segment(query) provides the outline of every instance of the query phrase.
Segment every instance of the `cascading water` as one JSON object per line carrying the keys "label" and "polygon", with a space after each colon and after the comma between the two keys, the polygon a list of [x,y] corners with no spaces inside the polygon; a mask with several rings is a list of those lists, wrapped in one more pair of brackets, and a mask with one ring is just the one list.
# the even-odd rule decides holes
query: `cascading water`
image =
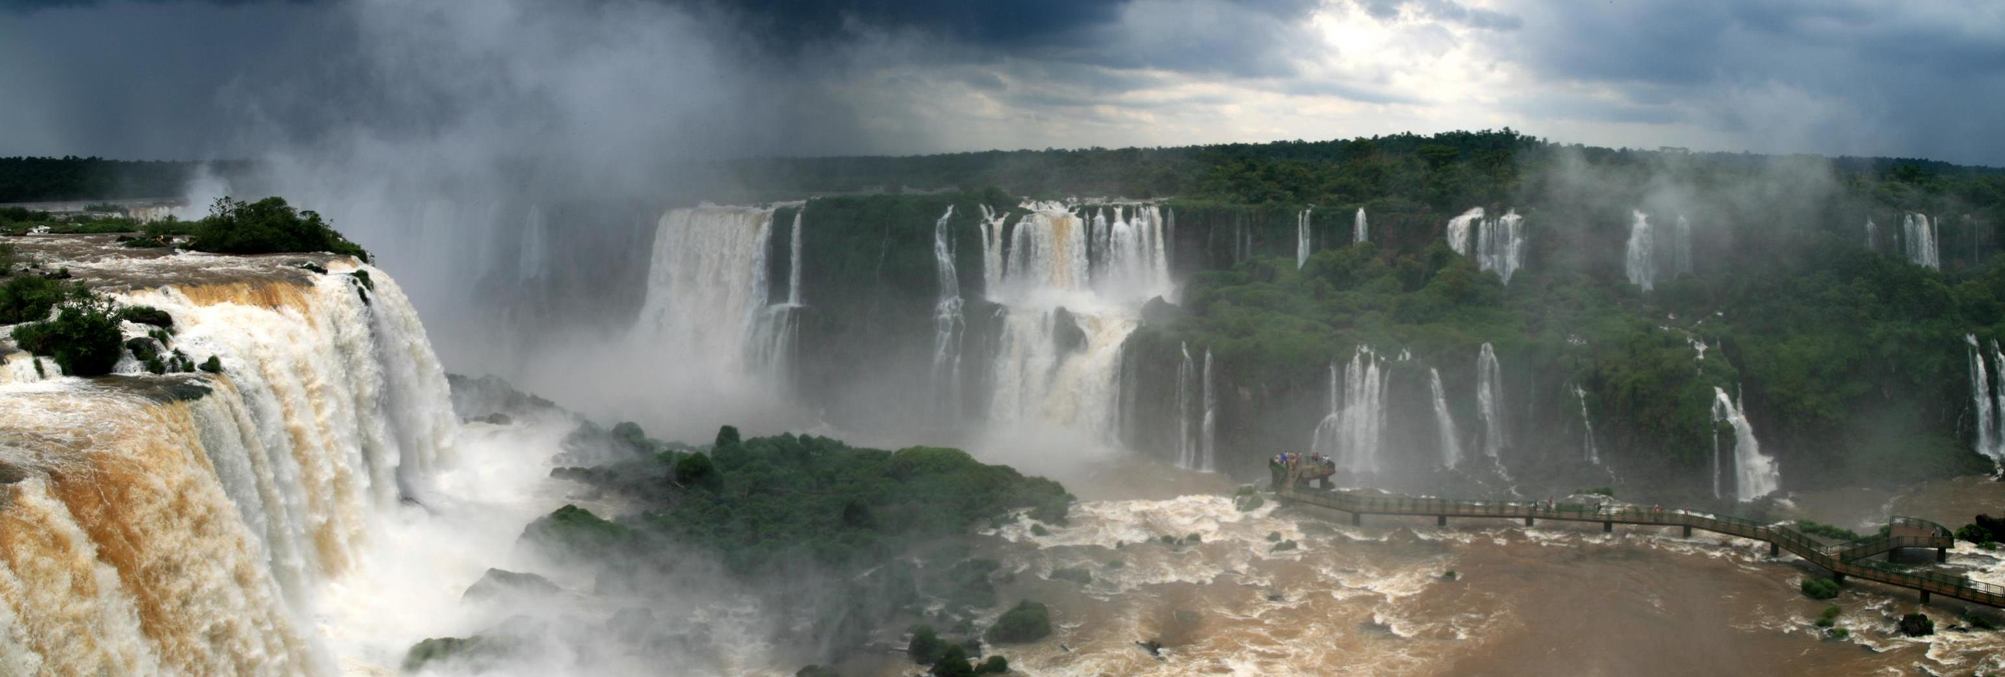
{"label": "cascading water", "polygon": [[1934,269],[1940,269],[1938,243],[1937,222],[1931,221],[1927,215],[1918,213],[1909,213],[1904,216],[1902,227],[1904,251],[1911,262]]}
{"label": "cascading water", "polygon": [[[984,225],[984,261],[1000,262],[999,271],[986,271],[989,298],[1005,307],[1004,325],[993,368],[994,388],[990,413],[991,422],[1036,421],[1109,437],[1114,431],[1121,344],[1139,323],[1139,309],[1148,299],[1170,294],[1166,244],[1159,209],[1151,205],[1136,206],[1131,216],[1120,209],[1103,234],[1094,234],[1079,216],[1056,202],[1025,203],[1026,212],[1010,230],[1007,252],[1000,251],[1002,230],[999,220]],[[1106,251],[1096,267],[1090,251]]]}
{"label": "cascading water", "polygon": [[[1733,428],[1735,445],[1733,451],[1735,474],[1734,499],[1743,502],[1751,501],[1774,492],[1779,488],[1779,471],[1774,460],[1761,452],[1755,433],[1739,404],[1717,385],[1712,417],[1716,423],[1725,422]],[[1722,492],[1717,472],[1715,476],[1716,496]]]}
{"label": "cascading water", "polygon": [[766,285],[766,250],[775,211],[770,208],[707,206],[673,209],[660,218],[649,272],[648,291],[635,328],[635,337],[655,353],[682,356],[687,364],[710,368],[709,378],[737,380],[755,375],[753,366],[763,367],[760,353],[770,348]]}
{"label": "cascading water", "polygon": [[1478,377],[1478,414],[1484,425],[1482,448],[1484,454],[1491,459],[1499,459],[1501,450],[1509,446],[1509,437],[1504,415],[1503,385],[1500,365],[1491,343],[1486,342],[1481,345],[1477,367]]}
{"label": "cascading water", "polygon": [[1445,395],[1438,369],[1429,368],[1429,381],[1433,410],[1441,445],[1441,458],[1443,466],[1450,469],[1457,467],[1463,458],[1459,438]]}
{"label": "cascading water", "polygon": [[1685,216],[1680,215],[1675,225],[1673,244],[1673,276],[1688,275],[1693,273],[1692,246],[1692,231],[1691,224]]}
{"label": "cascading water", "polygon": [[1205,352],[1202,369],[1202,397],[1203,413],[1200,427],[1199,458],[1195,468],[1208,472],[1216,471],[1215,451],[1217,418],[1217,403],[1214,389],[1212,357],[1211,351],[1208,347]]}
{"label": "cascading water", "polygon": [[1640,211],[1632,211],[1632,221],[1625,251],[1625,272],[1630,283],[1638,286],[1645,291],[1653,290],[1656,275],[1654,253],[1654,239],[1647,215]]}
{"label": "cascading water", "polygon": [[1998,344],[1993,342],[1994,359],[1988,374],[1985,353],[1975,334],[1965,335],[1969,348],[1971,389],[1977,424],[1973,442],[1974,450],[1992,460],[2001,467],[2005,467],[2005,431],[2000,431],[2000,419],[2005,417],[2005,386],[1994,395],[1991,375],[1997,375],[1999,381],[2005,381],[2005,355],[1998,355]]}
{"label": "cascading water", "polygon": [[1367,217],[1365,209],[1361,207],[1355,212],[1353,227],[1354,244],[1369,241],[1369,231]]}
{"label": "cascading water", "polygon": [[1523,230],[1523,218],[1512,210],[1497,219],[1487,219],[1483,208],[1477,206],[1450,220],[1446,228],[1446,238],[1455,252],[1476,258],[1480,270],[1497,273],[1504,283],[1508,284],[1516,271],[1522,267],[1522,257],[1525,240]]}
{"label": "cascading water", "polygon": [[960,388],[961,382],[960,369],[964,328],[963,305],[948,224],[954,212],[951,204],[935,224],[933,246],[939,290],[934,311],[935,335],[931,377],[933,382],[940,390],[940,397],[935,400],[950,412],[957,411],[961,398]]}
{"label": "cascading water", "polygon": [[[0,487],[0,671],[9,674],[324,673],[333,663],[303,633],[323,599],[316,590],[350,571],[366,544],[373,515],[397,509],[403,501],[431,502],[430,469],[449,459],[457,429],[445,380],[414,309],[395,282],[380,270],[338,259],[325,263],[330,274],[276,273],[269,280],[151,289],[120,294],[122,301],[164,309],[176,322],[176,346],[194,355],[216,355],[225,369],[220,375],[182,382],[207,388],[168,402],[119,385],[73,379],[8,384],[0,408],[0,465],[24,470],[25,479]],[[374,290],[362,289],[348,271],[367,271]]]}
{"label": "cascading water", "polygon": [[1871,217],[1868,217],[1865,224],[1865,245],[1868,250],[1875,250],[1877,247],[1877,225]]}
{"label": "cascading water", "polygon": [[1311,239],[1311,213],[1313,208],[1306,208],[1297,214],[1297,251],[1296,255],[1298,270],[1304,266],[1312,248]]}
{"label": "cascading water", "polygon": [[1576,385],[1573,389],[1579,403],[1581,419],[1583,426],[1583,455],[1588,462],[1598,466],[1601,462],[1584,388]]}
{"label": "cascading water", "polygon": [[1329,412],[1316,428],[1312,442],[1312,450],[1336,460],[1338,466],[1354,473],[1374,473],[1380,470],[1380,456],[1386,413],[1383,405],[1386,388],[1384,360],[1369,348],[1359,347],[1347,367],[1340,370],[1335,363],[1330,364]]}
{"label": "cascading water", "polygon": [[1201,461],[1201,453],[1193,423],[1192,408],[1197,405],[1192,399],[1193,383],[1197,377],[1196,368],[1186,342],[1180,345],[1181,360],[1178,373],[1177,386],[1178,445],[1179,447],[1178,466],[1187,469],[1196,468]]}

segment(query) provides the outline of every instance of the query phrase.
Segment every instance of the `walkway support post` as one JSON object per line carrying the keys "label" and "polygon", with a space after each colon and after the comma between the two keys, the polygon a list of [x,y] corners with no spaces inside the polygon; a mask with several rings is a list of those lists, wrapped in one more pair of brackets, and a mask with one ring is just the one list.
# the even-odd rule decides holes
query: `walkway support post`
{"label": "walkway support post", "polygon": [[1351,515],[1351,522],[1352,526],[1361,526],[1361,514],[1353,512]]}
{"label": "walkway support post", "polygon": [[1940,563],[1946,562],[1946,548],[1938,547],[1936,561]]}
{"label": "walkway support post", "polygon": [[1834,582],[1841,583],[1844,581],[1844,574],[1839,572],[1833,571],[1831,577]]}
{"label": "walkway support post", "polygon": [[1682,537],[1687,539],[1691,538],[1692,534],[1692,527],[1689,525],[1682,525]]}
{"label": "walkway support post", "polygon": [[1770,557],[1779,557],[1779,544],[1774,542],[1770,542]]}
{"label": "walkway support post", "polygon": [[1534,526],[1534,518],[1529,516],[1524,518],[1524,523],[1526,527],[1530,527]]}
{"label": "walkway support post", "polygon": [[1922,590],[1920,593],[1920,604],[1926,605],[1930,603],[1930,592],[1926,590]]}
{"label": "walkway support post", "polygon": [[1608,533],[1612,532],[1612,521],[1603,521],[1603,529],[1604,533]]}
{"label": "walkway support post", "polygon": [[1447,519],[1448,519],[1446,515],[1437,515],[1437,527],[1443,527],[1447,526]]}

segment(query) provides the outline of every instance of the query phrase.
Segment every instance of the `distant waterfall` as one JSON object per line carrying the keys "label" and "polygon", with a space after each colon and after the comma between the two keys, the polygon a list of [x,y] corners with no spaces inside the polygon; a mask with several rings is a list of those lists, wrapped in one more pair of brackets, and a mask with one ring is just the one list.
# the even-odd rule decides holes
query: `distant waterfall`
{"label": "distant waterfall", "polygon": [[[1975,451],[1991,459],[2001,467],[2005,467],[2005,430],[2001,430],[2001,419],[2005,419],[2005,352],[2001,352],[1997,341],[1992,342],[1992,359],[1987,373],[1986,354],[1979,340],[1973,335],[1966,335],[1970,359],[1970,375],[1973,403],[1977,418],[1973,446]],[[2001,382],[1994,393],[1993,381]]]}
{"label": "distant waterfall", "polygon": [[1478,414],[1484,425],[1482,449],[1484,454],[1493,459],[1499,458],[1499,452],[1510,444],[1504,413],[1504,394],[1500,365],[1491,343],[1485,342],[1481,347],[1477,366],[1478,378]]}
{"label": "distant waterfall", "polygon": [[1297,215],[1297,264],[1299,269],[1304,266],[1312,248],[1311,237],[1311,218],[1312,208],[1306,208]]}
{"label": "distant waterfall", "polygon": [[712,369],[716,379],[747,376],[773,346],[771,340],[757,340],[773,328],[767,317],[766,250],[774,213],[772,208],[706,206],[671,210],[660,218],[649,273],[647,295],[635,327],[637,337],[652,349]]}
{"label": "distant waterfall", "polygon": [[[783,300],[769,301],[754,332],[759,352],[755,360],[772,376],[774,385],[782,384],[792,371],[792,361],[799,332],[798,311],[803,307],[801,299],[802,229],[806,205],[802,204],[794,213],[790,228],[787,296]],[[765,289],[763,265],[759,275],[759,289]]]}
{"label": "distant waterfall", "polygon": [[1090,222],[1058,202],[1025,203],[1026,212],[1008,231],[1006,252],[1001,219],[985,212],[983,245],[988,298],[1004,306],[1004,325],[992,368],[994,387],[989,415],[992,422],[1038,422],[1110,437],[1114,434],[1121,346],[1139,323],[1139,307],[1150,298],[1171,294],[1164,224],[1157,206],[1115,207],[1111,221],[1098,215]]}
{"label": "distant waterfall", "polygon": [[1865,245],[1868,250],[1877,250],[1877,225],[1870,216],[1866,219],[1865,226]]}
{"label": "distant waterfall", "polygon": [[985,204],[979,205],[982,215],[980,226],[983,264],[984,294],[993,301],[1001,286],[1001,281],[1005,272],[1003,259],[1006,212],[999,212]]}
{"label": "distant waterfall", "polygon": [[1366,212],[1364,208],[1360,206],[1355,213],[1353,227],[1353,243],[1360,243],[1369,241],[1369,230]]}
{"label": "distant waterfall", "polygon": [[1678,276],[1691,274],[1693,270],[1692,251],[1692,226],[1687,217],[1680,214],[1674,224],[1671,233],[1671,276],[1674,280]]}
{"label": "distant waterfall", "polygon": [[[1779,471],[1774,460],[1761,452],[1758,440],[1740,405],[1721,388],[1716,386],[1713,419],[1730,425],[1734,431],[1735,443],[1733,454],[1735,473],[1734,499],[1745,502],[1776,492],[1779,486]],[[1716,493],[1720,492],[1716,473]]]}
{"label": "distant waterfall", "polygon": [[1335,363],[1330,364],[1329,412],[1316,428],[1312,443],[1312,450],[1336,460],[1339,466],[1353,473],[1374,473],[1379,471],[1382,439],[1386,418],[1384,403],[1386,376],[1382,359],[1369,348],[1359,347],[1346,369],[1339,370]]}
{"label": "distant waterfall", "polygon": [[1630,283],[1638,286],[1645,291],[1652,291],[1656,274],[1654,256],[1654,239],[1647,215],[1640,211],[1632,211],[1632,221],[1625,251],[1625,272]]}
{"label": "distant waterfall", "polygon": [[1453,469],[1460,464],[1462,457],[1459,436],[1446,400],[1444,390],[1438,369],[1430,368],[1430,386],[1433,410],[1441,443],[1442,462],[1445,468]]}
{"label": "distant waterfall", "polygon": [[1178,458],[1178,467],[1187,469],[1196,468],[1201,462],[1201,449],[1192,410],[1198,404],[1194,399],[1193,391],[1197,390],[1197,370],[1186,343],[1180,343],[1181,360],[1178,372],[1177,383]]}
{"label": "distant waterfall", "polygon": [[1584,438],[1583,447],[1584,458],[1592,464],[1599,465],[1601,461],[1595,437],[1584,388],[1577,385],[1573,388],[1579,403]]}
{"label": "distant waterfall", "polygon": [[1204,355],[1202,370],[1202,398],[1203,411],[1200,428],[1199,456],[1196,468],[1208,472],[1216,471],[1215,450],[1216,446],[1217,404],[1214,386],[1212,358],[1211,350],[1207,348]]}
{"label": "distant waterfall", "polygon": [[1938,229],[1939,222],[1931,221],[1927,215],[1918,213],[1909,213],[1904,216],[1902,227],[1904,251],[1911,262],[1934,269],[1941,269],[1938,248]]}
{"label": "distant waterfall", "polygon": [[951,237],[948,225],[955,209],[950,205],[935,223],[933,249],[936,260],[936,271],[939,288],[934,313],[935,335],[931,379],[940,389],[942,397],[939,401],[949,412],[959,411],[961,378],[960,371],[962,347],[965,324],[963,306]]}
{"label": "distant waterfall", "polygon": [[1497,273],[1507,286],[1515,272],[1521,268],[1524,244],[1523,218],[1512,210],[1497,219],[1487,219],[1483,208],[1477,206],[1450,220],[1446,230],[1446,238],[1455,252],[1476,258],[1480,270]]}

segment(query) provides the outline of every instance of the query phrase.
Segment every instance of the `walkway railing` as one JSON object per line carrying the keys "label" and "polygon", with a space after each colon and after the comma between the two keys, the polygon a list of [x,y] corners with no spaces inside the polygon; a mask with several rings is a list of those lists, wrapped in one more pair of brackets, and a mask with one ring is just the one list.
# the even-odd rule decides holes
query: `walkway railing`
{"label": "walkway railing", "polygon": [[1894,517],[1881,534],[1829,545],[1789,524],[1764,524],[1738,517],[1675,509],[1559,503],[1470,501],[1299,489],[1285,486],[1278,492],[1279,498],[1351,513],[1354,524],[1364,514],[1434,516],[1443,522],[1449,517],[1483,517],[1534,520],[1542,519],[1604,523],[1604,531],[1616,524],[1686,527],[1770,543],[1772,556],[1783,549],[1841,577],[1848,576],[1921,591],[1924,603],[1932,593],[2005,609],[2005,587],[1936,571],[1916,570],[1867,558],[1901,548],[1932,548],[1942,552],[1955,545],[1953,533],[1942,525],[1911,517]]}

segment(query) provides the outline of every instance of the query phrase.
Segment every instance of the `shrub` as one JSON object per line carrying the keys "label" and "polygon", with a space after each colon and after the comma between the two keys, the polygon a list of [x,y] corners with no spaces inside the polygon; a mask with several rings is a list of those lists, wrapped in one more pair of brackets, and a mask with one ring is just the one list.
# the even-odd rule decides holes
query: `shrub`
{"label": "shrub", "polygon": [[203,371],[213,374],[218,374],[222,372],[223,368],[218,357],[212,355],[198,367]]}
{"label": "shrub", "polygon": [[1806,520],[1799,520],[1796,524],[1797,528],[1805,533],[1832,539],[1844,541],[1859,540],[1862,536],[1850,530],[1835,526]]}
{"label": "shrub", "polygon": [[1899,631],[1906,636],[1917,637],[1930,635],[1934,633],[1934,623],[1927,615],[1919,613],[1912,613],[1903,615],[1898,624]]}
{"label": "shrub", "polygon": [[947,647],[940,657],[932,666],[928,673],[934,677],[973,677],[976,673],[972,666],[965,650],[957,645]]}
{"label": "shrub", "polygon": [[1828,628],[1833,626],[1837,617],[1841,611],[1837,605],[1832,605],[1825,608],[1815,623],[1819,627],[1824,628]]}
{"label": "shrub", "polygon": [[150,306],[138,305],[123,307],[119,312],[119,319],[139,324],[149,325],[170,330],[174,327],[173,318],[167,312]]}
{"label": "shrub", "polygon": [[1033,642],[1049,636],[1051,631],[1048,608],[1043,604],[1026,600],[1003,614],[987,632],[985,636],[989,642],[999,644]]}
{"label": "shrub", "polygon": [[1818,578],[1805,578],[1800,585],[1801,592],[1812,599],[1832,599],[1838,596],[1841,588],[1839,583],[1833,579],[1817,577]]}
{"label": "shrub", "polygon": [[717,485],[720,479],[717,469],[707,454],[693,453],[682,458],[675,464],[674,473],[677,482],[685,486],[694,487],[708,487]]}
{"label": "shrub", "polygon": [[315,211],[297,211],[280,197],[269,197],[250,204],[225,197],[218,199],[211,209],[211,214],[197,225],[188,248],[213,253],[250,254],[293,252],[326,252],[354,257],[366,262],[370,260],[368,253],[335,231]]}
{"label": "shrub", "polygon": [[89,377],[108,374],[122,354],[122,336],[113,306],[107,300],[83,299],[62,306],[55,319],[16,327],[12,334],[16,343],[29,353],[51,356],[66,375]]}
{"label": "shrub", "polygon": [[942,641],[931,626],[921,624],[914,627],[907,648],[908,657],[916,664],[923,665],[929,665],[938,662],[947,649],[947,643]]}
{"label": "shrub", "polygon": [[0,285],[0,324],[16,324],[47,319],[53,307],[78,293],[75,286],[39,276],[25,275],[9,279],[4,285]]}
{"label": "shrub", "polygon": [[973,674],[977,675],[992,674],[1007,674],[1010,670],[1008,662],[1003,656],[998,655],[988,657],[988,659],[975,668]]}

